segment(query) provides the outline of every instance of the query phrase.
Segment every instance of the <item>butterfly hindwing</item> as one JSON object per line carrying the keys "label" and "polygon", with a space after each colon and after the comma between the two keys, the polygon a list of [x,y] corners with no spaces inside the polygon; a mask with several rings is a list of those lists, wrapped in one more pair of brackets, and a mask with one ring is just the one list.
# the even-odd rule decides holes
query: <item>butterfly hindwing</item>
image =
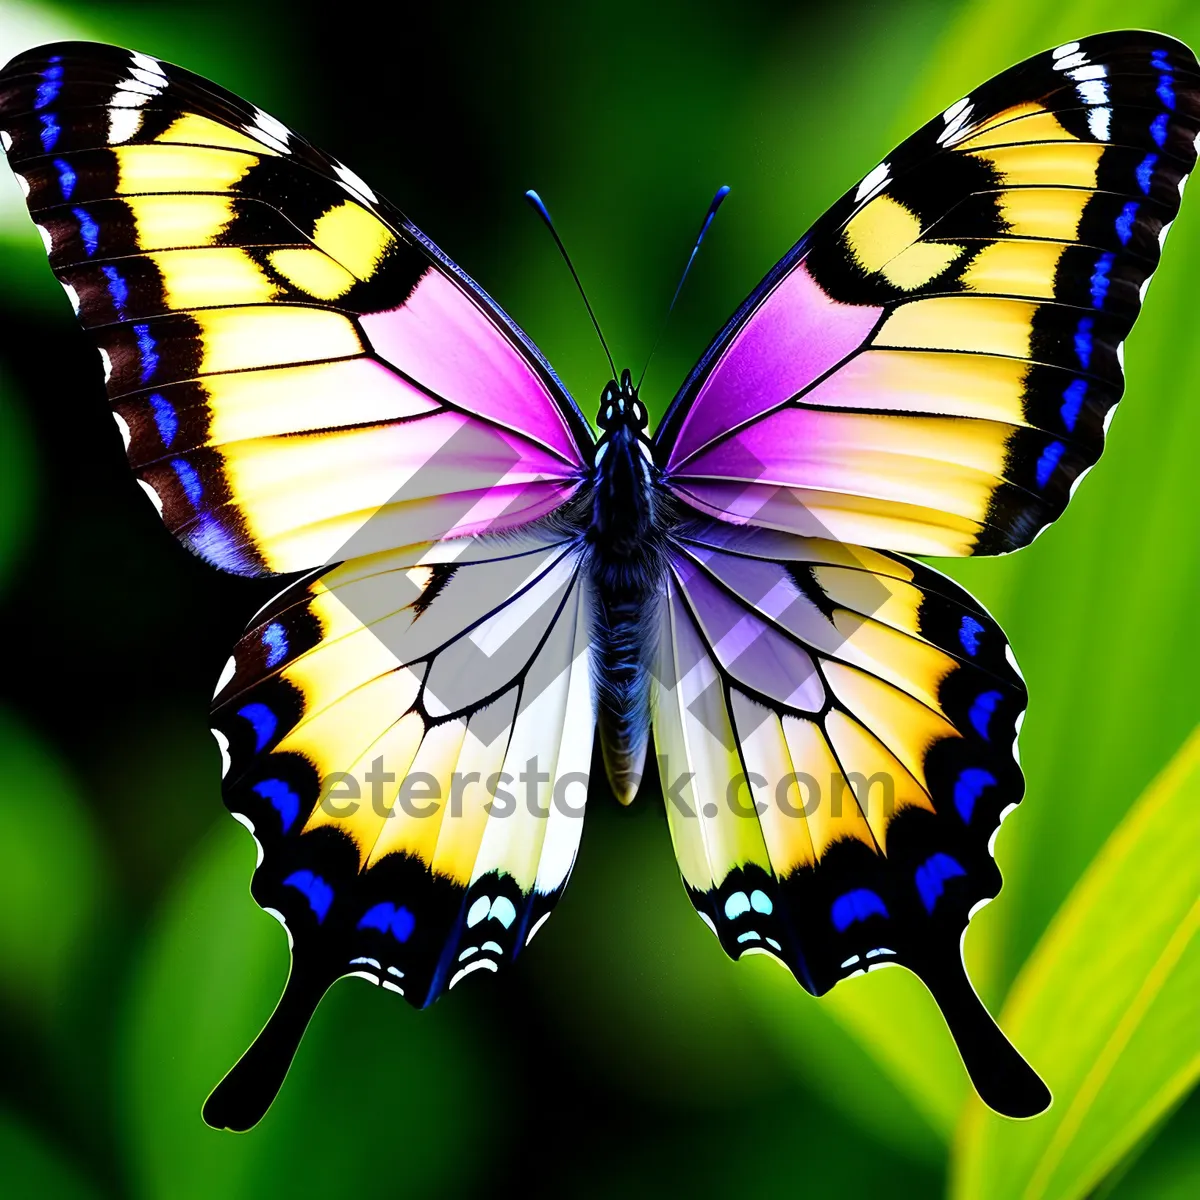
{"label": "butterfly hindwing", "polygon": [[534,528],[517,535],[416,546],[348,562],[291,586],[257,616],[235,650],[214,699],[213,722],[225,759],[225,804],[254,834],[262,851],[251,889],[257,902],[283,922],[293,943],[292,977],[277,1017],[209,1104],[209,1123],[244,1128],[258,1119],[275,1093],[304,1026],[295,1013],[312,1007],[337,977],[358,974],[423,1008],[472,972],[499,969],[529,942],[565,885],[579,840],[594,724],[589,647],[589,584],[572,536]]}
{"label": "butterfly hindwing", "polygon": [[195,75],[138,53],[83,42],[28,51],[0,72],[0,130],[57,276],[100,350],[108,393],[138,478],[177,537],[209,561],[229,571],[254,575],[307,569],[355,554],[453,535],[508,528],[552,511],[575,491],[591,437],[581,414],[539,354],[491,300],[398,212],[353,174],[268,115]]}
{"label": "butterfly hindwing", "polygon": [[732,957],[762,952],[781,960],[810,992],[821,995],[841,979],[886,965],[906,965],[925,981],[943,1008],[979,1091],[994,1106],[1013,1115],[1045,1107],[1045,1090],[995,1028],[967,982],[959,947],[969,915],[998,892],[1002,880],[990,852],[997,825],[1021,799],[1024,783],[1013,753],[1027,694],[998,625],[964,590],[915,561],[824,540],[700,521],[680,532],[671,561],[658,638],[654,730],[673,841],[689,897]]}
{"label": "butterfly hindwing", "polygon": [[1037,56],[993,79],[920,130],[838,202],[766,278],[714,343],[682,390],[657,436],[657,454],[677,495],[714,517],[911,553],[957,555],[1007,552],[1026,544],[1063,511],[1078,482],[1099,456],[1109,420],[1123,389],[1122,352],[1196,156],[1200,117],[1200,71],[1189,48],[1161,34],[1100,34]]}

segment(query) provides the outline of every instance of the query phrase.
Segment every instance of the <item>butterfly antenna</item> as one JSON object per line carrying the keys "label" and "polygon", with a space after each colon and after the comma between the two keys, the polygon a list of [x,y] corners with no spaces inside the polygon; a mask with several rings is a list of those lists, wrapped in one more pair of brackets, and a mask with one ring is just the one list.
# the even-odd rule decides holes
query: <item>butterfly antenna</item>
{"label": "butterfly antenna", "polygon": [[526,200],[539,215],[549,230],[562,256],[572,275],[611,367],[613,380],[617,379],[618,374],[614,361],[595,314],[585,292],[579,276],[541,198],[535,190],[529,189],[525,194]]}
{"label": "butterfly antenna", "polygon": [[637,384],[637,389],[640,389],[651,361],[666,330],[670,317],[702,243],[712,223],[719,208],[731,190],[729,186],[723,185],[717,191],[708,209],[657,336]]}

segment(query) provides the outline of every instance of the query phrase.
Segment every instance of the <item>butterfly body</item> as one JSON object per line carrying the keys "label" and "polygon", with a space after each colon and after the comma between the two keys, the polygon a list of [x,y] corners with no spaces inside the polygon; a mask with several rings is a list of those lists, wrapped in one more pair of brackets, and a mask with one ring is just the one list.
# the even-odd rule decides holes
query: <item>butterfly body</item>
{"label": "butterfly body", "polygon": [[649,420],[626,369],[619,380],[610,381],[602,393],[597,422],[603,433],[596,450],[591,497],[591,519],[587,534],[592,579],[596,590],[595,654],[599,687],[599,731],[607,776],[621,802],[631,802],[641,778],[650,735],[649,647],[667,562],[666,549],[674,507],[661,484],[646,431]]}
{"label": "butterfly body", "polygon": [[259,843],[251,894],[287,928],[294,966],[276,1015],[204,1108],[211,1125],[245,1130],[262,1116],[283,1079],[310,1013],[333,980],[352,974],[423,1007],[477,971],[496,972],[520,954],[555,908],[576,859],[596,733],[616,796],[633,798],[653,739],[672,845],[691,903],[731,957],[767,953],[817,995],[849,977],[896,964],[916,972],[937,999],[980,1096],[1008,1116],[1040,1113],[1051,1095],[976,998],[960,950],[970,917],[1001,890],[992,844],[1025,792],[1015,744],[1028,693],[1003,629],[969,593],[918,559],[1014,552],[1059,517],[1100,452],[1124,384],[1123,349],[1198,154],[1200,67],[1189,47],[1155,32],[1119,31],[1064,44],[1012,67],[944,110],[847,191],[760,283],[703,355],[654,432],[627,371],[606,385],[594,431],[551,367],[503,310],[404,216],[339,161],[220,86],[138,52],[79,42],[30,49],[0,71],[0,137],[61,284],[100,353],[109,400],[135,474],[172,533],[199,557],[235,574],[297,575],[251,622],[222,672],[211,706],[227,807]]}

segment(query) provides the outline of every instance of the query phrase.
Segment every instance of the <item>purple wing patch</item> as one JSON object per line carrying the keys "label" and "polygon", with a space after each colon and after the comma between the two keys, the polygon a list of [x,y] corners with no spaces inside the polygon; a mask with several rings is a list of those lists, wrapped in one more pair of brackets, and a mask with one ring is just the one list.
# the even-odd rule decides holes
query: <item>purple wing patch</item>
{"label": "purple wing patch", "polygon": [[713,439],[784,404],[862,345],[880,318],[882,309],[837,303],[816,282],[802,261],[756,305],[714,364],[691,402],[667,461],[668,469],[677,469]]}

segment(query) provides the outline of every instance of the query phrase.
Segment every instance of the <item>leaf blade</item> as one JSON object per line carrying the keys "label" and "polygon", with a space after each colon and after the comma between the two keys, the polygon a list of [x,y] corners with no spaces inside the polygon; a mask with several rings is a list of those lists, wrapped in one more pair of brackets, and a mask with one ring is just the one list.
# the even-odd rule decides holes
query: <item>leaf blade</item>
{"label": "leaf blade", "polygon": [[1035,1122],[1008,1123],[971,1101],[959,1131],[953,1194],[963,1200],[1018,1196],[1031,1200],[1067,1200],[1087,1194],[1183,1096],[1200,1075],[1200,1028],[1194,1020],[1194,997],[1200,988],[1200,811],[1200,733],[1196,732],[1134,807],[1081,879],[1026,965],[1004,1010],[1004,1025],[1045,1076],[1056,1096],[1056,1107]]}

